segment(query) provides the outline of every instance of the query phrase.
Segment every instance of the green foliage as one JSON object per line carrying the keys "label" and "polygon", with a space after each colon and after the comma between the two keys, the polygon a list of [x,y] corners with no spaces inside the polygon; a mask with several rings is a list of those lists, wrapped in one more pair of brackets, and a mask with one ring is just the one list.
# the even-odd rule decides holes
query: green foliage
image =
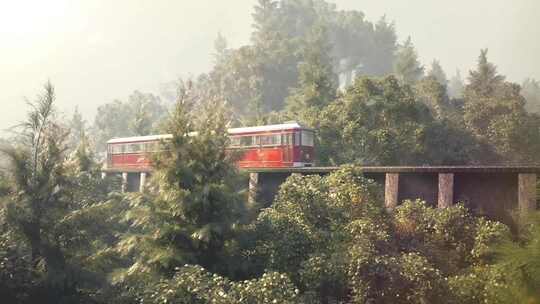
{"label": "green foliage", "polygon": [[[391,72],[396,48],[396,36],[394,24],[388,23],[384,17],[375,23],[366,20],[363,13],[356,11],[338,11],[334,5],[324,1],[309,1],[289,0],[281,1],[259,0],[255,6],[253,12],[253,31],[250,44],[236,49],[223,49],[223,42],[219,43],[221,51],[216,49],[215,66],[208,74],[199,79],[204,85],[202,91],[221,96],[231,104],[236,119],[243,124],[264,121],[266,113],[282,111],[287,104],[301,104],[305,101],[310,102],[328,102],[328,97],[334,95],[336,73],[343,73],[350,76],[353,72],[381,76]],[[321,28],[326,29],[323,35],[319,34]]]}
{"label": "green foliage", "polygon": [[508,288],[506,277],[505,273],[496,267],[480,266],[475,266],[466,273],[452,277],[447,281],[455,297],[455,303],[524,303],[513,299],[510,301],[505,301],[503,297]]}
{"label": "green foliage", "polygon": [[466,282],[470,281],[485,290],[485,299],[492,299],[492,285],[505,283],[500,278],[487,275],[475,279],[474,270],[484,266],[494,276],[497,272],[491,266],[493,255],[487,248],[509,239],[509,229],[501,224],[472,216],[462,204],[443,209],[432,208],[422,201],[408,201],[401,205],[391,214],[384,212],[380,205],[381,200],[380,193],[374,183],[363,178],[360,171],[351,167],[346,167],[325,177],[293,175],[284,183],[274,204],[261,213],[256,223],[257,240],[254,252],[264,261],[265,269],[288,274],[299,289],[301,297],[308,303],[347,302],[370,303],[457,303],[459,299],[468,299],[476,295]]}
{"label": "green foliage", "polygon": [[456,70],[456,74],[451,78],[448,87],[448,93],[450,97],[455,98],[462,98],[464,92],[465,86],[459,70]]}
{"label": "green foliage", "polygon": [[473,217],[463,205],[459,204],[450,208],[440,209],[434,209],[419,201],[406,201],[396,209],[394,221],[396,240],[404,252],[420,252],[432,263],[438,267],[444,274],[449,275],[456,274],[468,266],[489,262],[488,246],[500,242],[509,238],[509,232],[507,227],[499,223]]}
{"label": "green foliage", "polygon": [[513,303],[517,302],[526,303],[540,303],[540,214],[537,212],[526,220],[521,230],[519,242],[505,242],[494,248],[491,248],[492,253],[494,254],[498,265],[505,276],[510,286],[503,295],[504,303]]}
{"label": "green foliage", "polygon": [[[446,97],[445,89],[431,78],[427,78],[419,83],[415,93],[409,86],[400,84],[395,77],[390,76],[383,79],[360,78],[338,98],[322,110],[318,131],[318,159],[321,164],[332,164],[355,163],[368,165],[457,164],[469,163],[487,154],[482,152],[481,145],[457,123],[447,121],[458,115]],[[438,122],[433,115],[440,116]]]}
{"label": "green foliage", "polygon": [[185,264],[198,264],[212,271],[225,271],[226,267],[220,261],[233,233],[233,227],[241,218],[238,214],[241,210],[240,197],[236,190],[237,172],[230,154],[226,153],[228,141],[225,112],[221,103],[215,100],[208,102],[202,117],[194,117],[190,111],[187,96],[181,96],[168,122],[166,132],[172,134],[173,138],[162,143],[165,149],[155,158],[155,170],[152,176],[152,185],[147,193],[139,197],[140,202],[126,215],[132,227],[119,244],[118,249],[122,255],[132,257],[131,266],[116,275],[122,281],[147,275],[166,276],[172,274],[175,268]]}
{"label": "green foliage", "polygon": [[431,64],[430,70],[428,71],[427,76],[430,77],[434,77],[442,86],[446,87],[448,83],[448,80],[444,71],[438,60],[433,60]]}
{"label": "green foliage", "polygon": [[535,113],[540,114],[540,83],[538,80],[527,78],[522,85],[522,94],[526,101],[526,109],[531,113]]}
{"label": "green foliage", "polygon": [[478,59],[477,69],[470,71],[469,80],[469,84],[467,88],[467,94],[475,94],[479,96],[484,97],[492,96],[495,92],[498,86],[504,83],[505,77],[497,73],[497,69],[495,65],[488,61],[487,57],[488,49],[482,49]]}
{"label": "green foliage", "polygon": [[81,148],[72,161],[67,161],[65,141],[68,132],[62,128],[56,119],[54,108],[55,95],[53,86],[47,82],[44,92],[33,105],[26,122],[21,125],[20,142],[3,150],[11,162],[8,172],[7,193],[0,203],[0,255],[2,260],[0,268],[0,276],[13,277],[15,280],[0,287],[14,303],[88,303],[90,295],[95,292],[97,286],[104,287],[102,274],[92,269],[91,255],[98,250],[111,245],[115,238],[111,223],[106,221],[116,212],[114,206],[103,204],[109,190],[109,181],[101,179],[99,169],[87,155],[83,156],[85,149]]}
{"label": "green foliage", "polygon": [[406,41],[399,48],[397,52],[396,59],[394,66],[394,72],[398,79],[403,83],[412,84],[419,80],[424,74],[424,68],[419,61],[417,53],[410,37],[408,37]]}
{"label": "green foliage", "polygon": [[298,87],[292,90],[291,94],[286,101],[286,110],[290,116],[311,127],[317,127],[319,113],[323,107],[329,104],[335,97],[336,87],[330,59],[328,56],[329,48],[326,44],[326,33],[324,29],[320,28],[316,28],[314,32],[310,33],[306,41],[302,51],[302,56],[305,60],[300,63],[298,68],[299,72]]}
{"label": "green foliage", "polygon": [[214,274],[208,273],[203,267],[188,265],[178,268],[172,279],[159,282],[153,291],[147,295],[144,300],[145,303],[190,303],[246,304],[259,303],[263,304],[280,303],[299,303],[298,291],[286,275],[273,272],[263,274],[260,278],[249,280],[236,282],[232,282],[225,278]]}
{"label": "green foliage", "polygon": [[482,50],[478,62],[477,70],[471,71],[464,99],[464,121],[468,129],[481,141],[488,143],[500,157],[499,162],[524,163],[539,162],[538,156],[540,151],[540,121],[537,116],[528,114],[525,109],[525,99],[521,96],[520,87],[516,84],[505,82],[503,76],[497,73],[495,65],[487,61],[487,50]]}
{"label": "green foliage", "polygon": [[97,150],[100,152],[105,150],[105,145],[106,141],[114,137],[144,135],[148,135],[157,130],[160,124],[160,120],[164,118],[167,111],[166,105],[163,104],[159,98],[151,94],[142,93],[138,91],[134,91],[128,98],[127,102],[123,102],[119,100],[115,100],[99,107],[98,108],[91,134]]}
{"label": "green foliage", "polygon": [[419,81],[415,86],[415,93],[418,99],[429,107],[434,117],[440,120],[450,116],[455,110],[452,106],[447,95],[446,89],[446,85],[442,83],[437,77],[430,74],[429,76]]}

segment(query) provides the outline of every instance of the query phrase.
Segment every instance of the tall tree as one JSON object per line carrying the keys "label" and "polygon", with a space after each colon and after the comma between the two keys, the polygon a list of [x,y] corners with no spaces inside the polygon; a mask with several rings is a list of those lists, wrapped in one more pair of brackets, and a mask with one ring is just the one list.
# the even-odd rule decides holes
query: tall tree
{"label": "tall tree", "polygon": [[97,112],[91,132],[93,141],[96,146],[97,152],[101,152],[105,151],[105,145],[106,141],[112,138],[125,136],[148,135],[151,133],[156,132],[162,120],[168,111],[166,105],[161,102],[160,98],[152,94],[135,91],[128,97],[127,102],[116,100],[98,107]]}
{"label": "tall tree", "polygon": [[540,114],[540,81],[531,78],[527,78],[522,85],[522,92],[521,90],[523,96],[526,100],[526,108],[529,112],[534,113]]}
{"label": "tall tree", "polygon": [[446,87],[448,83],[448,80],[444,71],[439,61],[434,59],[431,64],[430,70],[428,71],[427,76],[429,76],[433,77],[442,85]]}
{"label": "tall tree", "polygon": [[[66,149],[65,140],[68,133],[57,120],[54,107],[55,95],[54,88],[49,81],[45,86],[44,91],[33,104],[27,120],[20,127],[20,142],[4,150],[11,163],[9,170],[10,180],[10,190],[6,198],[5,214],[7,227],[15,242],[11,245],[22,255],[29,253],[28,270],[20,269],[29,273],[28,285],[14,290],[18,299],[31,302],[52,303],[64,303],[68,301],[85,302],[79,281],[82,275],[82,260],[73,259],[78,255],[80,248],[86,247],[81,251],[87,253],[89,249],[82,244],[87,244],[88,230],[80,226],[73,226],[73,220],[81,214],[84,207],[89,207],[88,202],[74,199],[73,193],[80,185],[74,176],[70,176],[65,153]],[[90,189],[85,197],[104,197],[97,189]],[[1,252],[6,248],[3,242]]]}
{"label": "tall tree", "polygon": [[385,16],[382,16],[377,22],[374,27],[373,38],[374,42],[373,49],[369,52],[373,55],[365,62],[367,73],[377,76],[383,76],[392,72],[393,66],[396,59],[396,52],[398,49],[397,36],[394,23],[387,21]]}
{"label": "tall tree", "polygon": [[214,59],[216,64],[221,61],[224,60],[227,54],[227,50],[228,46],[227,39],[219,32],[214,42]]}
{"label": "tall tree", "polygon": [[70,134],[68,140],[68,146],[70,150],[75,150],[78,146],[81,140],[87,133],[87,129],[86,122],[79,111],[77,106],[72,117],[68,123],[68,127],[70,131]]}
{"label": "tall tree", "polygon": [[476,69],[470,71],[468,79],[469,83],[467,87],[467,94],[475,94],[481,97],[487,97],[493,95],[498,86],[499,86],[505,81],[505,77],[499,74],[498,74],[496,66],[487,60],[488,49],[482,49],[479,56]]}
{"label": "tall tree", "polygon": [[457,69],[455,74],[451,79],[449,83],[448,89],[448,93],[451,98],[462,98],[463,96],[465,86],[460,71]]}
{"label": "tall tree", "polygon": [[232,216],[238,211],[240,199],[235,190],[236,180],[236,170],[232,157],[227,151],[228,142],[227,127],[228,123],[223,104],[216,100],[206,102],[206,107],[201,116],[195,117],[191,111],[190,97],[184,92],[180,97],[168,121],[164,132],[172,134],[173,138],[162,143],[164,150],[155,157],[155,171],[152,178],[154,185],[146,196],[149,200],[147,204],[142,204],[129,216],[135,233],[127,236],[122,244],[140,244],[135,247],[119,247],[119,251],[134,257],[133,265],[138,271],[128,270],[124,273],[142,277],[149,273],[165,276],[174,272],[175,267],[179,267],[187,263],[201,265],[212,271],[222,270],[220,260],[223,255],[223,250],[230,238],[232,226],[239,217]]}
{"label": "tall tree", "polygon": [[299,78],[298,87],[292,90],[290,95],[286,101],[287,106],[286,109],[291,118],[297,119],[311,127],[315,127],[318,123],[318,113],[335,98],[336,86],[335,77],[332,70],[331,60],[328,55],[329,53],[329,45],[327,44],[326,31],[322,26],[314,29],[306,39],[302,52],[303,61],[299,65]]}
{"label": "tall tree", "polygon": [[444,118],[450,114],[450,103],[446,91],[446,86],[442,83],[435,76],[431,76],[426,77],[419,81],[415,86],[415,92],[417,97],[430,108],[434,116],[440,120]]}
{"label": "tall tree", "polygon": [[424,74],[424,68],[419,61],[417,53],[415,48],[412,42],[411,37],[408,37],[406,41],[401,45],[399,47],[397,52],[396,59],[394,66],[394,72],[399,80],[404,83],[408,84],[412,84],[419,80]]}
{"label": "tall tree", "polygon": [[505,77],[497,73],[495,65],[487,60],[487,50],[481,50],[478,62],[477,69],[470,71],[469,83],[466,87],[464,101],[464,120],[467,127],[479,140],[489,143],[500,156],[502,162],[521,163],[539,162],[538,155],[540,151],[540,134],[538,130],[540,126],[538,119],[529,115],[524,108],[525,100],[521,94],[519,85],[504,81]]}
{"label": "tall tree", "polygon": [[67,182],[62,174],[64,162],[64,141],[67,134],[54,120],[55,113],[53,104],[55,99],[54,86],[49,82],[45,85],[44,92],[33,105],[33,109],[28,116],[28,120],[22,124],[22,135],[23,141],[18,149],[14,147],[4,151],[10,159],[13,170],[13,180],[17,195],[12,198],[9,210],[8,217],[12,223],[24,237],[31,249],[32,261],[36,267],[42,259],[54,269],[54,267],[63,267],[64,257],[58,254],[58,244],[55,244],[48,226],[51,219],[58,219],[61,215],[65,202],[62,201],[61,191]]}

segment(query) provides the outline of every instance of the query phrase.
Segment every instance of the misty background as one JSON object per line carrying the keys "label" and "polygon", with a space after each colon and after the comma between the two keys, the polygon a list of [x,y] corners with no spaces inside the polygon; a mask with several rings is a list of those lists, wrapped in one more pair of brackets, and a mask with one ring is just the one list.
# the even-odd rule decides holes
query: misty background
{"label": "misty background", "polygon": [[[116,99],[124,100],[135,90],[147,93],[160,94],[163,84],[181,77],[196,76],[212,69],[212,54],[216,37],[220,33],[225,37],[230,48],[237,48],[250,43],[254,0],[216,1],[203,0],[193,1],[103,1],[70,1],[66,0],[42,1],[1,1],[0,2],[0,80],[2,91],[0,102],[4,114],[0,122],[1,136],[5,130],[23,120],[26,110],[25,97],[32,100],[48,78],[57,88],[57,105],[66,116],[71,116],[77,106],[87,121],[92,122],[98,106]],[[422,63],[427,67],[433,59],[439,60],[449,78],[459,69],[464,79],[476,62],[479,48],[489,48],[490,61],[497,63],[499,73],[506,75],[508,80],[520,83],[527,77],[540,79],[540,25],[537,16],[540,9],[540,2],[533,0],[508,1],[500,0],[467,1],[463,0],[452,1],[449,6],[439,1],[421,0],[412,1],[336,0],[337,10],[357,10],[364,13],[368,21],[375,22],[385,14],[388,21],[394,21],[400,44],[410,35]]]}

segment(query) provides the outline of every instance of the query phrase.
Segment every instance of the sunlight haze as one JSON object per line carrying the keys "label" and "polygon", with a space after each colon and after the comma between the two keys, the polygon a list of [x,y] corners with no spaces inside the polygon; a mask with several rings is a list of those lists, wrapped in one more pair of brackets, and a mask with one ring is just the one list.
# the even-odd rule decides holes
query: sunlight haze
{"label": "sunlight haze", "polygon": [[[194,1],[125,1],[71,1],[63,0],[41,1],[12,1],[0,0],[0,80],[2,91],[0,102],[4,115],[0,123],[0,129],[4,130],[22,120],[27,109],[23,99],[33,100],[48,78],[56,87],[58,108],[69,117],[77,106],[88,121],[92,121],[97,106],[116,99],[125,100],[130,93],[136,90],[158,94],[160,85],[180,77],[194,76],[209,70],[212,65],[213,42],[219,31],[227,39],[230,47],[237,47],[249,43],[252,22],[251,15],[256,0],[215,1],[204,0]],[[439,59],[449,78],[459,69],[464,77],[476,61],[480,48],[489,48],[490,59],[509,80],[520,83],[527,77],[540,78],[540,26],[537,15],[540,10],[540,2],[533,0],[505,1],[501,0],[489,1],[452,1],[450,7],[443,6],[442,2],[429,0],[402,1],[340,0],[335,2],[338,9],[357,10],[364,12],[368,20],[375,21],[385,14],[387,19],[395,21],[400,42],[410,35],[425,66],[435,58]]]}

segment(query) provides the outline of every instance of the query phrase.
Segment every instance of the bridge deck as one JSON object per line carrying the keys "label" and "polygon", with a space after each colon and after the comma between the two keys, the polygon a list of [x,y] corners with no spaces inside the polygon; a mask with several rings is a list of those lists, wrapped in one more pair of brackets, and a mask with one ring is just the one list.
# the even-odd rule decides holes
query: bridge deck
{"label": "bridge deck", "polygon": [[[364,172],[369,173],[503,173],[540,173],[540,166],[364,166],[359,168]],[[319,174],[328,173],[339,169],[339,167],[297,167],[293,168],[254,168],[246,169],[247,172],[254,173],[290,173]]]}

